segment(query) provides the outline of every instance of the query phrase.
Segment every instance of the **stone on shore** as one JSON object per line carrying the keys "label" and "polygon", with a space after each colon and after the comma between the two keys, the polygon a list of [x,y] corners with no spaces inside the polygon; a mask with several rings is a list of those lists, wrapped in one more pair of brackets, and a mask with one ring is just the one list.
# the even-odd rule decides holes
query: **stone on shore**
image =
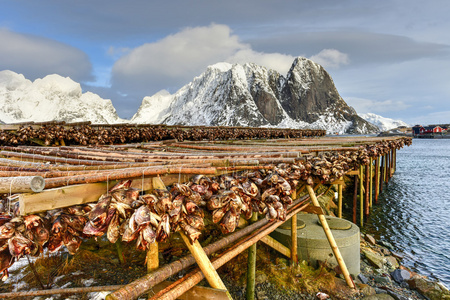
{"label": "stone on shore", "polygon": [[367,249],[362,249],[362,251],[369,262],[370,264],[379,269],[382,269],[385,262],[385,258],[382,256],[378,254]]}
{"label": "stone on shore", "polygon": [[391,296],[387,294],[383,293],[381,294],[377,294],[368,296],[363,298],[363,300],[394,300],[396,299]]}
{"label": "stone on shore", "polygon": [[402,269],[397,269],[391,273],[392,278],[399,284],[400,284],[405,281],[410,279],[411,275],[409,271]]}
{"label": "stone on shore", "polygon": [[435,282],[431,281],[424,277],[420,276],[414,276],[407,281],[411,289],[415,289],[421,294],[425,296],[431,300],[435,300],[450,299],[450,293],[448,289],[442,285]]}
{"label": "stone on shore", "polygon": [[396,258],[392,256],[389,256],[385,257],[385,259],[389,267],[389,269],[397,269],[399,268],[399,264]]}
{"label": "stone on shore", "polygon": [[365,239],[369,244],[374,245],[376,245],[376,241],[374,237],[373,236],[369,234],[365,234],[364,240]]}

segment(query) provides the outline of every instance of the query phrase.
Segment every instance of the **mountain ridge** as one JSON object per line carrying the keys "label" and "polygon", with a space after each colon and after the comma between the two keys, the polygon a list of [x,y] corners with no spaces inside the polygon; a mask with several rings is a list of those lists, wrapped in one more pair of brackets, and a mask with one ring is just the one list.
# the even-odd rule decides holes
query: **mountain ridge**
{"label": "mountain ridge", "polygon": [[[294,61],[286,77],[282,76],[277,72],[252,63],[240,64],[219,63],[208,67],[205,72],[170,96],[166,95],[166,106],[160,112],[155,112],[155,106],[150,103],[158,101],[156,97],[145,97],[138,114],[134,114],[131,123],[148,123],[153,124],[162,123],[172,125],[203,125],[284,127],[301,128],[325,129],[330,133],[375,133],[378,128],[359,117],[354,109],[346,104],[339,94],[330,75],[321,66],[306,58],[298,57]],[[158,117],[148,118],[149,114]]]}
{"label": "mountain ridge", "polygon": [[38,122],[49,121],[60,121],[73,122],[88,121],[99,124],[108,124],[128,122],[132,123],[180,125],[235,126],[295,128],[326,129],[328,133],[374,133],[380,129],[358,116],[354,109],[346,104],[339,94],[331,77],[323,67],[306,58],[297,57],[286,76],[282,76],[278,72],[252,63],[240,64],[233,64],[222,62],[207,67],[205,71],[173,94],[163,90],[151,96],[144,97],[139,108],[131,120],[120,119],[111,101],[90,92],[82,93],[81,86],[69,78],[53,74],[33,82],[12,71],[0,71],[0,122],[9,123],[32,121]]}

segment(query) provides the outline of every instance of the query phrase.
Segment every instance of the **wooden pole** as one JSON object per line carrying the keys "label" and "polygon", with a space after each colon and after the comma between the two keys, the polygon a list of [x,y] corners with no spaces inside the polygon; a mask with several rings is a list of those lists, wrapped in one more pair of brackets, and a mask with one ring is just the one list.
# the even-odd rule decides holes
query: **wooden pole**
{"label": "wooden pole", "polygon": [[[252,244],[248,249],[248,255],[247,274],[247,278],[246,299],[249,300],[254,300],[255,298],[255,283],[256,261],[256,253],[257,251],[256,247],[257,243]],[[254,212],[252,216],[251,221],[253,223],[257,221],[258,216],[256,212]]]}
{"label": "wooden pole", "polygon": [[365,204],[364,211],[366,216],[370,215],[369,214],[370,202],[369,196],[370,190],[369,191],[370,185],[369,183],[370,179],[370,172],[369,168],[371,167],[370,165],[366,165],[365,167],[364,165],[365,173]]}
{"label": "wooden pole", "polygon": [[206,279],[212,288],[227,290],[226,286],[225,286],[217,272],[198,241],[197,239],[192,245],[189,239],[183,232],[179,231],[179,233],[183,239],[189,250],[195,259],[199,267],[202,271]]}
{"label": "wooden pole", "polygon": [[[343,186],[342,184],[338,184],[338,217],[341,218],[342,218],[342,198]],[[341,180],[343,180],[343,177],[341,177]]]}
{"label": "wooden pole", "polygon": [[[297,216],[296,214],[292,216],[291,221],[291,265],[294,266],[298,261],[298,252],[297,233]],[[292,196],[293,199],[296,199],[296,190],[294,189]]]}
{"label": "wooden pole", "polygon": [[384,182],[387,183],[388,183],[389,179],[388,176],[389,162],[388,158],[388,154],[385,154],[384,157],[385,157],[384,160]]}
{"label": "wooden pole", "polygon": [[373,192],[373,158],[370,158],[370,165],[369,163],[370,173],[369,196],[370,208],[372,208]]}
{"label": "wooden pole", "polygon": [[18,177],[0,177],[0,193],[23,193],[36,192],[34,193],[40,192],[44,189],[45,185],[45,181],[43,177],[39,176],[22,176]]}
{"label": "wooden pole", "polygon": [[[325,216],[321,213],[318,217],[321,223],[335,257],[340,268],[349,287],[356,288],[351,278],[347,268],[345,262],[342,257],[339,249],[335,241],[331,231],[327,223]],[[320,207],[320,205],[317,199],[313,189],[310,185],[307,185],[307,189],[309,194],[312,201],[315,206]]]}
{"label": "wooden pole", "polygon": [[291,253],[291,249],[290,249],[279,242],[273,238],[268,235],[264,237],[260,239],[260,241],[277,251],[285,256],[289,258],[292,258]]}
{"label": "wooden pole", "polygon": [[378,201],[379,191],[379,165],[380,161],[378,155],[375,160],[375,203],[376,205]]}
{"label": "wooden pole", "polygon": [[[195,260],[191,254],[171,263],[163,265],[159,269],[136,280],[121,288],[107,296],[106,297],[107,300],[125,300],[136,299],[141,295],[148,291],[155,285],[161,282],[180,271],[194,264]],[[259,230],[270,223],[266,218],[264,218],[252,224],[251,224],[240,230],[232,233],[209,245],[204,248],[205,253],[209,255],[229,246],[233,243],[242,238]],[[304,204],[309,201],[309,196],[305,196],[300,199],[296,200],[288,210],[291,216],[293,212],[297,213],[299,211],[304,209],[308,204]],[[278,226],[282,223],[280,222],[277,226]],[[267,235],[269,232],[264,235]]]}
{"label": "wooden pole", "polygon": [[358,184],[358,180],[359,176],[357,175],[355,175],[354,178],[354,186],[353,203],[353,212],[352,216],[353,216],[352,220],[355,225],[357,221],[356,222],[357,216],[356,218],[357,212],[357,202]]}
{"label": "wooden pole", "polygon": [[385,156],[383,155],[381,156],[380,169],[380,182],[379,186],[380,190],[379,193],[381,194],[383,189],[383,185],[385,176]]}
{"label": "wooden pole", "polygon": [[[271,222],[263,228],[237,243],[223,253],[213,259],[212,263],[214,267],[218,268],[236,256],[241,253],[251,245],[270,233],[280,226],[284,221],[278,220],[280,221]],[[176,299],[186,291],[198,283],[204,278],[204,274],[200,271],[195,270],[172,284],[170,288],[153,296],[153,300],[171,300]],[[307,206],[306,205],[300,206],[291,207],[291,212],[287,214],[287,219],[291,218],[293,214],[296,214]],[[107,296],[106,300],[117,299]]]}
{"label": "wooden pole", "polygon": [[115,243],[118,256],[119,260],[122,265],[125,263],[123,253],[122,241],[121,240],[117,240],[116,243]]}
{"label": "wooden pole", "polygon": [[364,200],[363,181],[363,165],[360,165],[359,168],[359,176],[360,180],[359,185],[359,191],[360,209],[360,225],[362,228],[363,224],[364,208]]}

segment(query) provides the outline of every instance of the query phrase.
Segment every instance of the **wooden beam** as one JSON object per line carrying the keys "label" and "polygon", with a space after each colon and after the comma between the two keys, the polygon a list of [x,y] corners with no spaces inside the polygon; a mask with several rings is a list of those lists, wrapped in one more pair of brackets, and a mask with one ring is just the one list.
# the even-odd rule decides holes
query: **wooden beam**
{"label": "wooden beam", "polygon": [[[291,252],[290,250],[291,256],[290,255],[291,260],[291,265],[294,265],[298,263],[298,250],[297,229],[297,214],[296,214],[292,216],[291,221]],[[297,196],[297,194],[296,190],[294,190],[291,196],[293,200],[296,200]]]}
{"label": "wooden beam", "polygon": [[338,184],[338,217],[341,218],[342,218],[342,198],[343,186],[342,184]]}
{"label": "wooden beam", "polygon": [[19,193],[36,192],[40,192],[44,189],[45,185],[45,181],[43,177],[39,176],[18,176],[16,177],[0,177],[0,193]]}
{"label": "wooden beam", "polygon": [[292,257],[291,252],[292,254],[291,249],[290,249],[279,242],[268,235],[264,237],[260,240],[260,241],[269,246],[280,253],[289,258],[291,258]]}
{"label": "wooden beam", "polygon": [[[44,190],[39,193],[24,193],[19,195],[19,199],[20,211],[22,215],[44,211],[86,203],[94,202],[98,200],[101,195],[105,193],[119,181],[114,180],[107,182],[92,183],[84,184],[74,185]],[[166,185],[170,185],[181,180],[181,182],[185,182],[189,180],[191,176],[180,174],[182,175],[170,175],[154,177],[134,178],[131,187],[147,191],[156,188],[164,189]]]}
{"label": "wooden beam", "polygon": [[364,201],[365,199],[364,212],[367,217],[369,215],[370,201],[369,196],[370,182],[369,184],[370,178],[370,172],[369,168],[371,167],[370,165],[366,165],[364,166],[365,176],[365,194]]}
{"label": "wooden beam", "polygon": [[370,208],[372,207],[373,191],[373,158],[370,158],[370,165],[369,163],[370,169],[370,176],[369,193],[370,191],[369,198],[369,202]]}
{"label": "wooden beam", "polygon": [[183,232],[179,231],[180,236],[181,236],[197,263],[197,264],[210,285],[212,287],[216,289],[227,290],[227,289],[221,279],[211,262],[208,258],[200,244],[197,239],[192,245],[189,240],[189,239]]}
{"label": "wooden beam", "polygon": [[[255,298],[255,287],[256,281],[255,283],[256,271],[256,262],[257,246],[257,242],[256,242],[248,248],[247,271],[246,275],[247,279],[246,290],[246,299],[249,300],[254,300]],[[258,214],[255,212],[253,212],[251,220],[252,223],[256,222],[258,218]]]}
{"label": "wooden beam", "polygon": [[360,178],[359,185],[359,190],[360,208],[360,224],[361,228],[363,225],[364,207],[364,197],[363,176],[363,165],[360,165],[359,168],[359,173],[360,171],[359,178]]}
{"label": "wooden beam", "polygon": [[[177,299],[184,300],[193,300],[191,299],[200,300],[212,300],[210,299],[219,300],[228,300],[229,298],[227,294],[227,290],[216,289],[208,287],[198,286],[194,286],[182,295],[177,297]],[[149,293],[149,296],[151,296],[167,287],[173,283],[168,281],[163,281],[152,288],[153,293]]]}
{"label": "wooden beam", "polygon": [[[339,266],[343,274],[347,284],[350,288],[355,288],[354,282],[351,278],[345,263],[343,259],[339,249],[337,245],[324,215],[318,215],[319,220],[322,226],[331,248],[333,252]],[[307,185],[307,189],[311,199],[314,205],[319,207],[320,205],[317,199],[313,189],[310,185]]]}
{"label": "wooden beam", "polygon": [[[25,193],[19,195],[19,207],[21,215],[40,212],[65,207],[97,201],[101,195],[107,191],[107,182],[103,182],[99,183],[76,185],[46,190],[45,190],[40,193]],[[113,181],[108,184],[110,189],[117,181]]]}

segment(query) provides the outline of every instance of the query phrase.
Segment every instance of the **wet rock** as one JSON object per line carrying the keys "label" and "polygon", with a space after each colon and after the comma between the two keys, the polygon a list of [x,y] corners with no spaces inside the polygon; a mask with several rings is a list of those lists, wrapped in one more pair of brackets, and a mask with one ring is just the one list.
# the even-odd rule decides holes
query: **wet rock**
{"label": "wet rock", "polygon": [[375,276],[374,279],[375,282],[382,285],[390,284],[391,283],[391,279],[389,277],[383,276]]}
{"label": "wet rock", "polygon": [[364,274],[360,273],[360,275],[359,273],[357,277],[361,282],[363,284],[368,284],[369,280],[368,279]]}
{"label": "wet rock", "polygon": [[389,256],[385,257],[386,262],[390,270],[391,269],[397,269],[399,268],[399,264],[396,258],[392,256]]}
{"label": "wet rock", "polygon": [[403,255],[397,252],[393,251],[391,251],[391,255],[395,257],[399,260],[401,260],[405,257]]}
{"label": "wet rock", "polygon": [[379,241],[379,244],[391,250],[395,249],[394,248],[393,245],[388,242],[384,241]]}
{"label": "wet rock", "polygon": [[441,285],[435,282],[431,281],[426,278],[418,276],[415,276],[407,281],[411,289],[416,289],[418,292],[431,300],[450,299],[450,293],[448,289]]}
{"label": "wet rock", "polygon": [[376,293],[375,289],[372,287],[366,284],[362,284],[358,285],[359,292],[363,294],[365,296],[375,295]]}
{"label": "wet rock", "polygon": [[408,300],[408,298],[397,293],[393,291],[389,290],[388,291],[388,295],[389,295],[395,299],[396,300]]}
{"label": "wet rock", "polygon": [[372,245],[376,245],[376,241],[374,237],[372,235],[368,234],[366,234],[364,238],[365,238],[366,241]]}
{"label": "wet rock", "polygon": [[379,269],[382,269],[383,265],[384,265],[385,261],[384,257],[367,249],[362,249],[363,252],[365,256],[371,265]]}
{"label": "wet rock", "polygon": [[400,284],[406,280],[409,280],[411,276],[410,272],[406,270],[401,269],[397,269],[391,273],[392,278],[399,284]]}
{"label": "wet rock", "polygon": [[364,300],[396,300],[393,297],[387,294],[374,294],[376,295],[372,295],[362,298]]}

